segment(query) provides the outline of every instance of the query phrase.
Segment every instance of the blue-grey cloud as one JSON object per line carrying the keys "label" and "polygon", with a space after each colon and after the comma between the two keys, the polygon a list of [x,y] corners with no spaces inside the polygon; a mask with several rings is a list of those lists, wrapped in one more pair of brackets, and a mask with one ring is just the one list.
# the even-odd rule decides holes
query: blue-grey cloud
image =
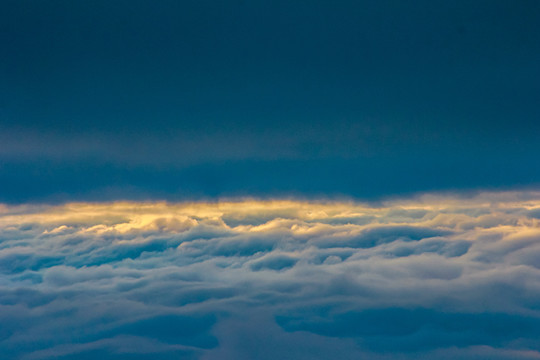
{"label": "blue-grey cloud", "polygon": [[254,359],[292,358],[297,359],[363,358],[374,359],[532,359],[540,357],[540,313],[537,306],[540,299],[540,223],[536,215],[540,207],[539,193],[481,193],[473,197],[427,195],[407,200],[396,200],[373,205],[348,202],[254,201],[199,203],[74,203],[62,205],[5,205],[0,207],[0,351],[5,359]]}

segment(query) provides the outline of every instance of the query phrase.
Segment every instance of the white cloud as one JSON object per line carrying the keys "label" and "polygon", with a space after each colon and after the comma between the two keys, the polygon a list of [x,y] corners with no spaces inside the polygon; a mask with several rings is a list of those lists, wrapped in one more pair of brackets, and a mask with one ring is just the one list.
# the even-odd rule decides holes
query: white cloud
{"label": "white cloud", "polygon": [[[428,358],[435,353],[439,357],[488,358],[499,349],[501,358],[536,358],[540,347],[540,313],[537,305],[540,299],[540,222],[535,212],[540,206],[540,193],[483,193],[471,198],[428,195],[414,199],[389,201],[377,207],[348,202],[246,201],[206,203],[83,203],[54,206],[1,206],[0,220],[0,351],[12,358],[45,359],[124,358],[158,358],[249,359],[265,349],[259,358],[296,354],[294,358],[330,358],[333,353],[342,358]],[[250,343],[240,343],[245,336]]]}

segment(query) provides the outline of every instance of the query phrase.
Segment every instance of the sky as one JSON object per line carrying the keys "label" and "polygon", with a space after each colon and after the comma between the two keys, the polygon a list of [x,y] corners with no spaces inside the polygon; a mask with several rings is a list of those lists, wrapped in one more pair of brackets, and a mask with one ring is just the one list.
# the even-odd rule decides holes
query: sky
{"label": "sky", "polygon": [[540,359],[540,161],[540,1],[401,1],[181,0],[145,1],[1,0],[0,5],[0,355],[7,360],[182,360],[285,360]]}
{"label": "sky", "polygon": [[0,201],[12,203],[80,200],[165,199],[178,200],[235,196],[340,196],[367,199],[430,191],[489,189],[537,186],[540,173],[536,157],[539,123],[540,6],[537,1],[457,1],[453,2],[329,1],[91,1],[5,1],[1,2],[0,119]]}

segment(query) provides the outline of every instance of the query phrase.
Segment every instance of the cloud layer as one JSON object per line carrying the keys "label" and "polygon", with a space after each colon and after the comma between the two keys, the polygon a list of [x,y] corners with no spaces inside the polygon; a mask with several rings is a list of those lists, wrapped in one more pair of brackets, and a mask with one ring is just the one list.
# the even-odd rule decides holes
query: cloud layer
{"label": "cloud layer", "polygon": [[454,359],[540,359],[540,235],[540,193],[485,193],[470,197],[430,195],[372,205],[349,202],[245,201],[206,203],[77,203],[58,206],[30,205],[0,207],[0,351],[6,359],[319,359],[418,359],[427,358]]}

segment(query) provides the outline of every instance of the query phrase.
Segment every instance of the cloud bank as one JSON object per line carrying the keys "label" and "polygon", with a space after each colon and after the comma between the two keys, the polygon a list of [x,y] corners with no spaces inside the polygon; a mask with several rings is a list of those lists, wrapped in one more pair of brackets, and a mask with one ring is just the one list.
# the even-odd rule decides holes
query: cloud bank
{"label": "cloud bank", "polygon": [[57,206],[41,205],[0,206],[0,351],[6,359],[326,359],[539,359],[540,351],[540,192],[481,193],[471,197],[425,195],[414,199],[390,201],[376,205],[345,202],[263,201],[248,200],[210,203],[74,203]]}

